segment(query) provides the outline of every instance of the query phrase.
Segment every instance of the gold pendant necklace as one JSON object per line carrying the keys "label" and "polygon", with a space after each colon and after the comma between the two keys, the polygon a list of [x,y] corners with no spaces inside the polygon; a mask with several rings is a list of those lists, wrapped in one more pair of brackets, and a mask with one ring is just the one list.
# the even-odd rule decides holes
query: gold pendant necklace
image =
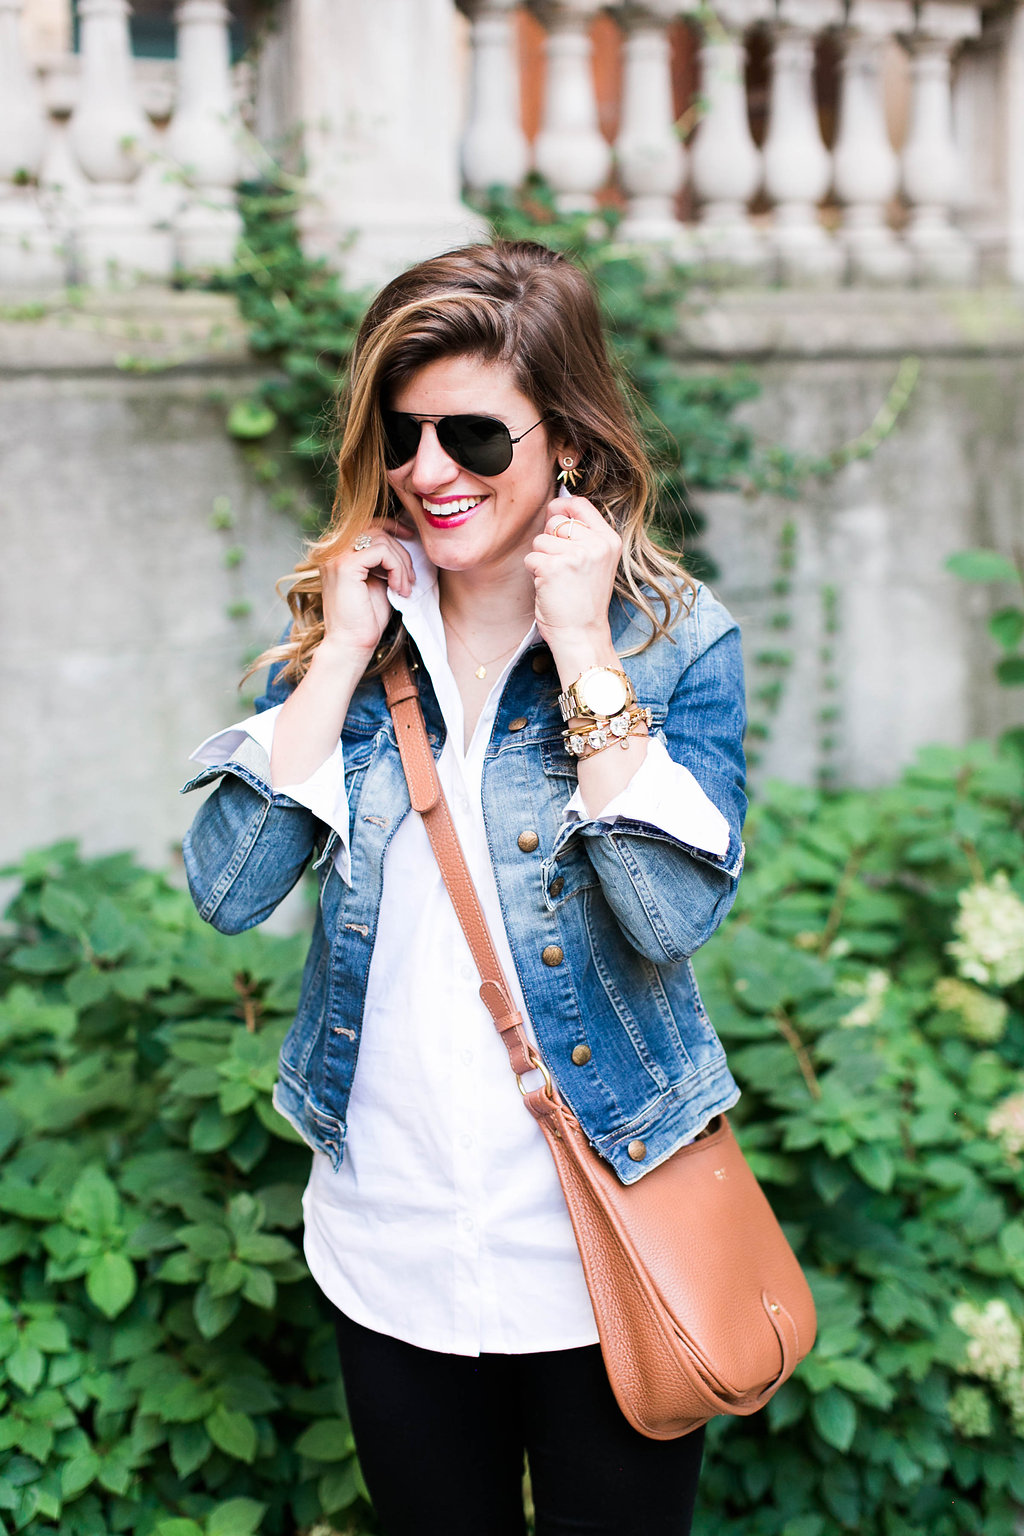
{"label": "gold pendant necklace", "polygon": [[486,679],[488,667],[507,656],[514,650],[519,642],[515,642],[497,655],[485,661],[480,661],[469,648],[464,638],[452,622],[442,614],[442,618],[445,625],[452,630],[470,659],[476,663],[474,675],[481,680]]}

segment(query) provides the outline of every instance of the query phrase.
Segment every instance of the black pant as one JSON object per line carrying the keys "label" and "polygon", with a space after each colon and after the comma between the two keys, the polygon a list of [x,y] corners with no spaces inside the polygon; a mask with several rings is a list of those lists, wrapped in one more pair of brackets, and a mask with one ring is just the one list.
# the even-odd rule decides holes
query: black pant
{"label": "black pant", "polygon": [[521,1484],[526,1452],[536,1512],[536,1536],[688,1536],[700,1470],[703,1430],[674,1441],[651,1441],[629,1426],[613,1398],[598,1346],[522,1355],[456,1356],[429,1351],[377,1334],[336,1313],[338,1344],[351,1421],[364,1476],[386,1536],[525,1536]]}

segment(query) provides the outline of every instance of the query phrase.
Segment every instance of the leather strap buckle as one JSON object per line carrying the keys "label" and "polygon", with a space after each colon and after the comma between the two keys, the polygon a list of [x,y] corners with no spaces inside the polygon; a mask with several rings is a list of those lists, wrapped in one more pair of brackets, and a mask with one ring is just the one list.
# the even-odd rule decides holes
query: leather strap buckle
{"label": "leather strap buckle", "polygon": [[[528,1053],[532,1065],[532,1069],[539,1070],[544,1080],[544,1094],[553,1103],[555,1098],[554,1083],[549,1070],[544,1062],[531,1047]],[[519,1090],[523,1097],[527,1097],[529,1091],[523,1086],[522,1075],[516,1073],[516,1079]]]}

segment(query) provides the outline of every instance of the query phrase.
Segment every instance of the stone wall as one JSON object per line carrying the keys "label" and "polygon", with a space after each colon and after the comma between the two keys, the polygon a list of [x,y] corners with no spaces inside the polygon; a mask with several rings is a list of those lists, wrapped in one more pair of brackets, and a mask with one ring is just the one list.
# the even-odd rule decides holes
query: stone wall
{"label": "stone wall", "polygon": [[[246,710],[235,689],[246,651],[274,639],[286,614],[272,583],[293,564],[300,539],[288,515],[275,510],[223,427],[227,408],[257,377],[228,302],[213,295],[138,294],[36,319],[0,320],[0,517],[5,549],[2,606],[5,720],[0,746],[5,791],[0,863],[56,837],[78,836],[89,851],[132,846],[154,864],[168,861],[192,811],[177,794],[193,745]],[[722,569],[718,589],[745,625],[752,691],[776,674],[752,660],[766,648],[794,651],[760,770],[810,782],[827,765],[841,782],[885,782],[927,740],[958,741],[1024,715],[1021,694],[995,688],[983,615],[996,596],[960,585],[942,569],[947,554],[972,544],[1024,545],[1024,309],[1008,295],[958,298],[917,293],[895,295],[732,294],[691,304],[680,334],[681,366],[697,370],[739,360],[754,368],[764,391],[746,410],[760,434],[816,455],[850,440],[871,423],[905,354],[921,357],[920,381],[897,428],[870,458],[807,486],[798,501],[706,497],[707,546]],[[797,528],[790,593],[772,592],[781,529],[791,519]],[[216,529],[210,517],[217,496],[230,501],[235,529]],[[825,634],[826,589],[834,589],[835,635]],[[789,616],[789,629],[772,628],[772,614]],[[253,606],[247,618],[229,616],[245,600]]]}

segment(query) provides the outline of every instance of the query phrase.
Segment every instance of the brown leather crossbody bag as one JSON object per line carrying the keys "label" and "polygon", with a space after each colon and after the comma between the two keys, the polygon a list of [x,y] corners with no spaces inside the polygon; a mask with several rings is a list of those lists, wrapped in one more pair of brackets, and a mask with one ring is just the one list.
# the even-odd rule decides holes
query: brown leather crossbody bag
{"label": "brown leather crossbody bag", "polygon": [[[421,815],[450,896],[481,977],[480,994],[507,1049],[527,1107],[537,1121],[551,1151],[566,1200],[593,1305],[608,1377],[623,1414],[638,1431],[653,1439],[671,1439],[690,1432],[718,1414],[749,1415],[762,1407],[812,1347],[816,1324],[814,1305],[805,1277],[723,1114],[702,1136],[628,1187],[592,1147],[528,1038],[499,963],[441,786],[426,732],[417,688],[404,649],[383,676],[412,806]],[[521,1079],[537,1068],[544,1078],[542,1087],[526,1090]]]}

